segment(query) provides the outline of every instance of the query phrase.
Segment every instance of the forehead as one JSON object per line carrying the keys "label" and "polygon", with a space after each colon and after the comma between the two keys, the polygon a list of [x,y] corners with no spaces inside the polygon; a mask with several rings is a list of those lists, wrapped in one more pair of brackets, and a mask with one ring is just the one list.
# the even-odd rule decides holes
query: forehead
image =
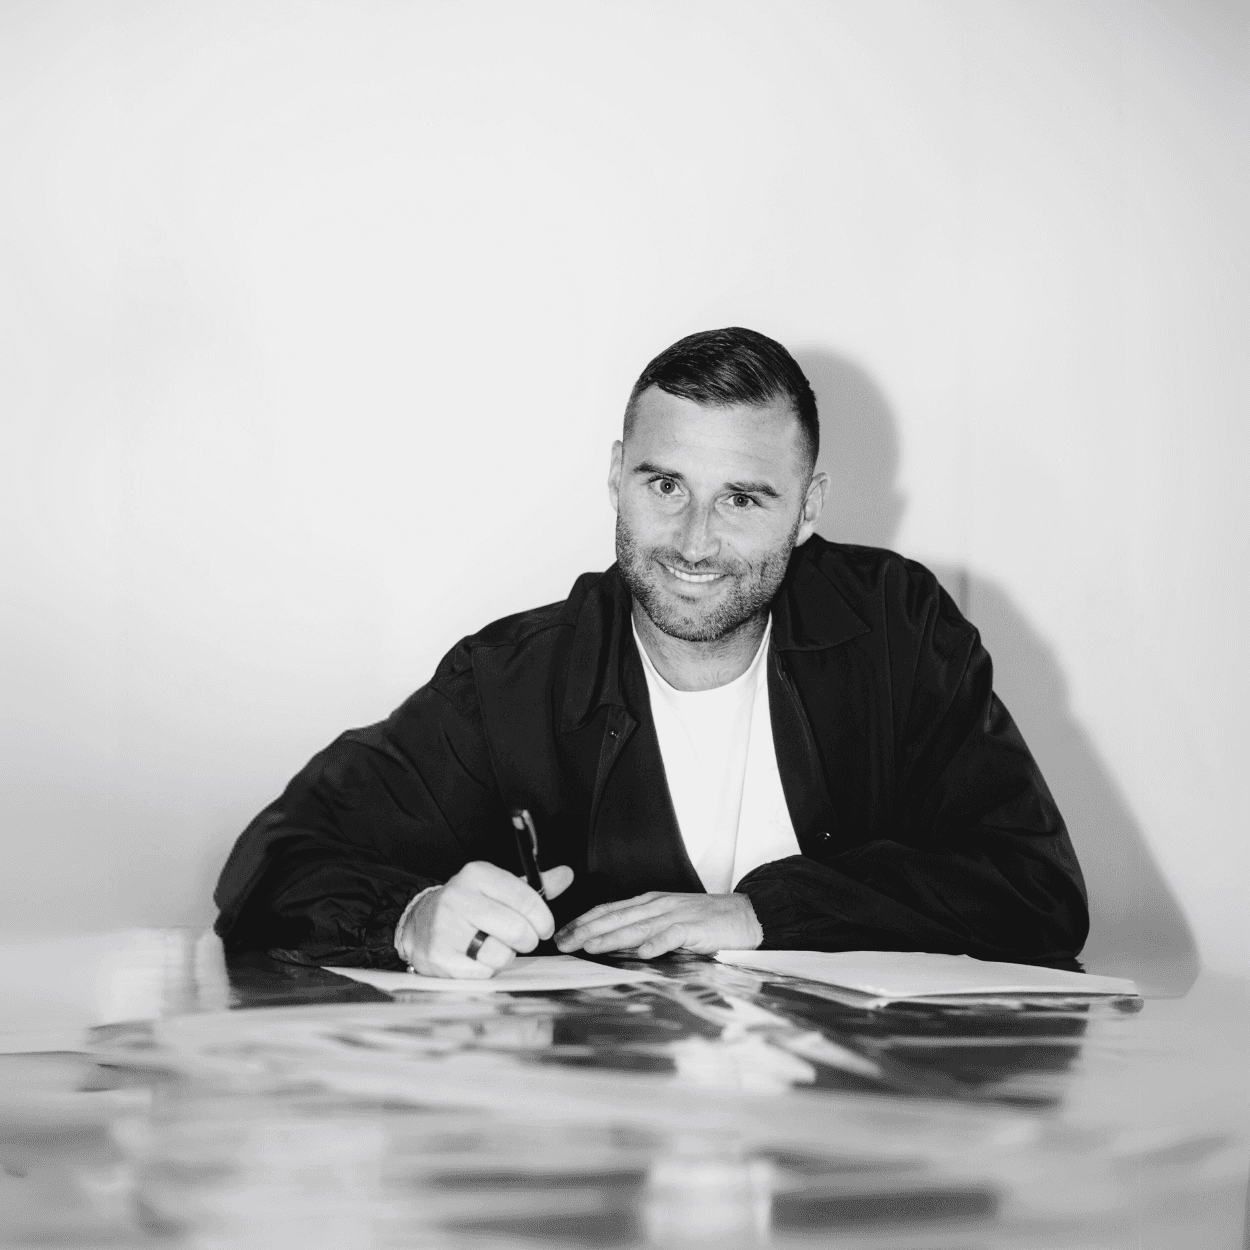
{"label": "forehead", "polygon": [[791,403],[783,398],[761,405],[710,406],[669,394],[652,385],[640,395],[634,405],[633,420],[625,441],[625,457],[627,465],[646,460],[681,472],[687,476],[719,477],[723,480],[742,477],[744,473],[770,479],[805,478],[808,464],[801,426]]}

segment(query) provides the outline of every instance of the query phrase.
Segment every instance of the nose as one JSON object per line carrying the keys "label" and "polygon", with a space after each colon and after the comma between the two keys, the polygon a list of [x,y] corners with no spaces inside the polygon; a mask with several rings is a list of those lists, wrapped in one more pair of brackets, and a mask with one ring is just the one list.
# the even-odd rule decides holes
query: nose
{"label": "nose", "polygon": [[720,541],[715,529],[712,509],[706,506],[687,510],[676,543],[677,551],[685,562],[692,565],[714,558],[719,552]]}

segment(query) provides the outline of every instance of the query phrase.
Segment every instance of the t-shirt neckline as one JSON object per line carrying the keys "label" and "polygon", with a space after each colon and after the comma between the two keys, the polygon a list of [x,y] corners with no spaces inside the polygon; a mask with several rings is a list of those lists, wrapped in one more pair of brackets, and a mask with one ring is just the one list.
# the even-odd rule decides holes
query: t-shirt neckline
{"label": "t-shirt neckline", "polygon": [[701,696],[719,696],[723,698],[750,685],[752,677],[756,677],[771,634],[772,616],[770,612],[763,634],[756,652],[746,670],[728,683],[700,691],[682,691],[671,685],[658,670],[649,654],[639,633],[631,611],[631,627],[638,650],[647,674],[658,684],[663,693],[677,701],[691,700]]}

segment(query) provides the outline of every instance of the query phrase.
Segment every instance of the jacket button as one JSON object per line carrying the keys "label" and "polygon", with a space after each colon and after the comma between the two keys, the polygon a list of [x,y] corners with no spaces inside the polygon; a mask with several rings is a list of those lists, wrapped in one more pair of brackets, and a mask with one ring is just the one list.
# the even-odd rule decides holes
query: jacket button
{"label": "jacket button", "polygon": [[831,832],[823,831],[818,836],[819,841],[822,843],[828,843],[832,838]]}

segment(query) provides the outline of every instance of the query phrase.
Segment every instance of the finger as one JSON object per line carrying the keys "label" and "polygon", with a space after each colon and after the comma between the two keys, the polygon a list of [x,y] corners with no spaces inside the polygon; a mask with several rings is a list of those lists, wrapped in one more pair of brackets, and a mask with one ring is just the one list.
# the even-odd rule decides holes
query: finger
{"label": "finger", "polygon": [[538,945],[539,936],[526,917],[510,907],[476,891],[449,890],[445,897],[447,918],[442,932],[436,935],[453,945],[465,946],[476,931],[480,929],[516,951],[529,952]]}
{"label": "finger", "polygon": [[671,896],[660,896],[648,902],[603,915],[585,922],[576,921],[558,941],[562,949],[565,942],[579,942],[584,944],[588,941],[669,913],[674,905]]}
{"label": "finger", "polygon": [[583,937],[588,932],[600,931],[634,917],[638,908],[650,908],[653,904],[669,905],[674,895],[657,892],[649,892],[634,898],[596,906],[566,925],[557,937],[576,934]]}
{"label": "finger", "polygon": [[490,936],[482,944],[475,955],[474,961],[491,969],[492,974],[501,970],[515,960],[517,952],[514,948],[495,937]]}
{"label": "finger", "polygon": [[627,899],[608,902],[594,906],[566,926],[566,930],[583,923],[620,910],[626,908],[648,902],[661,896],[658,891],[652,891]]}
{"label": "finger", "polygon": [[563,865],[542,872],[541,874],[547,899],[553,899],[565,891],[571,884],[574,878],[574,872],[571,867]]}
{"label": "finger", "polygon": [[494,865],[481,861],[474,861],[463,868],[449,883],[476,891],[518,913],[527,920],[539,938],[549,938],[554,930],[554,920],[544,900],[522,879]]}
{"label": "finger", "polygon": [[441,940],[439,950],[426,961],[427,967],[416,965],[418,971],[428,975],[469,980],[488,979],[517,958],[515,950],[489,934],[471,957],[467,952],[476,937],[476,931],[463,930],[457,925],[457,938]]}
{"label": "finger", "polygon": [[671,923],[664,916],[648,918],[601,935],[590,938],[583,942],[583,949],[590,954],[638,948],[647,941],[670,927]]}
{"label": "finger", "polygon": [[669,926],[641,943],[636,952],[639,958],[652,959],[683,947],[687,941],[689,934],[689,926],[683,923],[676,923]]}
{"label": "finger", "polygon": [[601,917],[584,925],[574,924],[555,936],[557,947],[564,952],[585,948],[587,943],[602,937],[611,935],[624,928],[646,918],[632,911]]}

